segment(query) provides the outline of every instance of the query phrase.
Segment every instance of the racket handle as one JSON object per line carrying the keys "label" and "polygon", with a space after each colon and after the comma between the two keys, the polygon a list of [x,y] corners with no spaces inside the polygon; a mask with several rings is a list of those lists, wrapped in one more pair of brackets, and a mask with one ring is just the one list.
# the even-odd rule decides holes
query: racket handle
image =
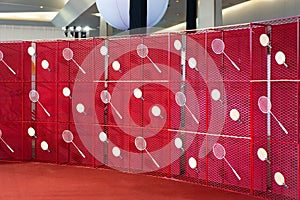
{"label": "racket handle", "polygon": [[284,62],[285,63],[283,63],[286,68],[289,66]]}
{"label": "racket handle", "polygon": [[11,72],[15,75],[16,75],[16,73],[7,63],[2,60],[2,61]]}
{"label": "racket handle", "polygon": [[84,159],[85,157],[85,155],[83,153],[77,146],[73,141],[72,143],[77,150],[81,155]]}
{"label": "racket handle", "polygon": [[121,120],[122,118],[122,117],[120,113],[118,111],[113,105],[111,102],[110,105],[111,105],[113,109],[116,113]]}
{"label": "racket handle", "polygon": [[286,134],[288,134],[288,132],[282,124],[275,116],[270,110],[270,112],[271,114],[277,122],[281,128],[285,133]]}
{"label": "racket handle", "polygon": [[194,115],[193,113],[192,116],[194,120],[198,125],[199,123],[199,122],[195,116]]}
{"label": "racket handle", "polygon": [[231,59],[231,62],[238,71],[240,71],[240,69]]}
{"label": "racket handle", "polygon": [[154,66],[159,73],[163,73],[162,72],[158,66],[153,62],[151,58],[147,56],[147,57]]}
{"label": "racket handle", "polygon": [[49,118],[50,116],[50,114],[42,104],[38,101],[37,101],[44,111],[48,116]]}
{"label": "racket handle", "polygon": [[14,153],[14,150],[7,144],[6,143],[7,148],[13,153]]}
{"label": "racket handle", "polygon": [[241,180],[241,178],[236,171],[227,160],[225,157],[224,159],[230,168],[231,168],[235,175],[238,179],[239,180]]}
{"label": "racket handle", "polygon": [[145,149],[145,150],[154,163],[158,168],[160,168],[159,164],[157,162],[148,151],[148,150]]}

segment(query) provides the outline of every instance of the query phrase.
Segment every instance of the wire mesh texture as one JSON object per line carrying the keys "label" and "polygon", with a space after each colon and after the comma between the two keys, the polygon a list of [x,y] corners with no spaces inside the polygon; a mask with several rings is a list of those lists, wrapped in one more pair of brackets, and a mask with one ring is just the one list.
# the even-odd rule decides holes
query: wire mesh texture
{"label": "wire mesh texture", "polygon": [[[108,167],[122,171],[134,173],[145,173],[157,176],[167,177],[269,199],[300,199],[299,183],[300,171],[299,162],[299,108],[300,20],[298,16],[288,18],[247,24],[173,33],[163,33],[147,35],[135,35],[77,40],[6,42],[0,42],[0,104],[0,129],[2,133],[0,143],[0,160],[33,161],[94,167]],[[38,101],[31,101],[28,95],[31,90],[37,91],[39,95]],[[261,98],[271,103],[272,107],[261,109]],[[267,45],[260,43],[260,38],[263,33],[269,40]],[[47,115],[39,102],[44,106],[51,115]],[[67,129],[69,136],[66,140],[64,133]],[[15,75],[7,66],[13,68]],[[278,55],[284,60],[278,61]]]}

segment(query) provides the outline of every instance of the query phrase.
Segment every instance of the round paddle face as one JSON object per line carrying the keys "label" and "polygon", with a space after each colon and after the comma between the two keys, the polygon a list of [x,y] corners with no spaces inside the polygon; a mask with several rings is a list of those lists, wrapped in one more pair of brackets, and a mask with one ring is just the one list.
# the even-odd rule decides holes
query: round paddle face
{"label": "round paddle face", "polygon": [[260,112],[267,113],[271,110],[271,106],[272,106],[270,101],[269,100],[266,96],[262,96],[258,99],[258,103],[259,109],[262,111]]}
{"label": "round paddle face", "polygon": [[211,96],[213,100],[217,101],[220,100],[221,95],[219,90],[217,89],[213,89],[211,92]]}
{"label": "round paddle face", "polygon": [[83,104],[79,103],[78,105],[77,103],[76,110],[80,113],[84,113],[85,108]]}
{"label": "round paddle face", "polygon": [[226,153],[225,149],[221,144],[217,143],[215,145],[214,143],[213,149],[213,153],[217,159],[223,159],[225,157]]}
{"label": "round paddle face", "polygon": [[100,95],[100,97],[102,101],[102,102],[106,104],[110,102],[111,98],[111,96],[109,92],[107,90],[103,90]]}
{"label": "round paddle face", "polygon": [[119,71],[120,69],[120,63],[118,61],[114,61],[112,64],[112,68],[116,71]]}
{"label": "round paddle face", "polygon": [[117,147],[113,147],[112,152],[115,157],[119,157],[121,153],[120,149]]}
{"label": "round paddle face", "polygon": [[191,57],[188,61],[188,64],[191,69],[195,69],[197,65],[197,62],[195,58]]}
{"label": "round paddle face", "polygon": [[32,137],[35,135],[35,129],[31,127],[29,127],[28,130],[28,135]]}
{"label": "round paddle face", "polygon": [[42,150],[46,150],[44,151],[48,150],[48,143],[44,141],[43,142],[42,140],[41,145]]}
{"label": "round paddle face", "polygon": [[188,163],[189,161],[189,164],[190,168],[195,169],[197,166],[197,162],[195,158],[191,157],[190,156]]}
{"label": "round paddle face", "polygon": [[176,103],[180,106],[184,106],[186,103],[186,96],[181,92],[177,92],[175,95],[175,99]]}
{"label": "round paddle face", "polygon": [[99,136],[100,141],[105,142],[107,141],[107,136],[105,132],[101,132],[100,131]]}
{"label": "round paddle face", "polygon": [[49,67],[49,62],[47,60],[43,60],[41,64],[42,68],[44,69],[48,69]]}
{"label": "round paddle face", "polygon": [[62,136],[63,140],[67,143],[71,143],[73,141],[74,137],[71,131],[67,130],[64,130],[62,134]]}
{"label": "round paddle face", "polygon": [[261,45],[265,47],[268,46],[270,41],[268,35],[266,34],[261,34],[259,40]]}
{"label": "round paddle face", "polygon": [[65,60],[69,61],[70,60],[73,58],[73,51],[69,48],[65,48],[62,53],[63,56]]}
{"label": "round paddle face", "polygon": [[276,62],[280,65],[284,64],[286,59],[285,55],[282,51],[278,51],[275,56],[275,58]]}
{"label": "round paddle face", "polygon": [[238,110],[234,109],[233,108],[230,112],[230,118],[235,121],[238,121],[240,117],[240,114]]}
{"label": "round paddle face", "polygon": [[183,145],[183,143],[181,139],[180,138],[176,138],[174,141],[176,148],[181,149]]}
{"label": "round paddle face", "polygon": [[139,88],[135,88],[134,91],[134,96],[139,99],[140,98],[142,97],[142,92]]}
{"label": "round paddle face", "polygon": [[267,160],[268,155],[265,149],[263,148],[259,148],[257,152],[257,155],[260,160],[263,161]]}
{"label": "round paddle face", "polygon": [[161,115],[161,109],[157,106],[156,105],[152,107],[151,110],[152,114],[157,117]]}
{"label": "round paddle face", "polygon": [[212,49],[214,52],[214,53],[218,54],[222,54],[224,52],[225,46],[224,42],[220,39],[214,39],[211,44]]}
{"label": "round paddle face", "polygon": [[179,40],[175,40],[174,42],[174,46],[176,50],[180,50],[182,48],[182,44]]}
{"label": "round paddle face", "polygon": [[0,51],[0,61],[2,61],[4,56],[2,51]]}
{"label": "round paddle face", "polygon": [[137,54],[142,58],[143,58],[147,57],[148,53],[148,47],[147,46],[143,44],[140,44],[138,45],[136,51],[137,49]]}
{"label": "round paddle face", "polygon": [[145,150],[147,145],[146,140],[142,137],[138,136],[140,137],[136,137],[135,140],[135,145],[138,150],[141,151]]}
{"label": "round paddle face", "polygon": [[38,102],[39,98],[39,93],[35,90],[31,90],[29,93],[29,99],[33,102]]}
{"label": "round paddle face", "polygon": [[28,54],[31,56],[35,55],[35,49],[33,47],[29,47],[27,50]]}
{"label": "round paddle face", "polygon": [[283,175],[284,174],[279,173],[281,172],[276,172],[274,175],[274,179],[277,184],[281,186],[285,184],[285,179]]}
{"label": "round paddle face", "polygon": [[65,97],[69,97],[71,93],[70,89],[68,87],[64,87],[62,93],[63,91],[63,94]]}
{"label": "round paddle face", "polygon": [[108,50],[106,46],[102,46],[100,49],[100,51],[101,55],[106,56],[108,54]]}

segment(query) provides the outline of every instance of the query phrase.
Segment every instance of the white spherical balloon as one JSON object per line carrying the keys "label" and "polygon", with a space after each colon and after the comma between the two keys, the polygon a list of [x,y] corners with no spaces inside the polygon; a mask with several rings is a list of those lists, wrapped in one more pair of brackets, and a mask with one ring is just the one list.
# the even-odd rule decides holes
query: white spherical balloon
{"label": "white spherical balloon", "polygon": [[[123,30],[125,30],[129,29],[129,16],[130,0],[96,0],[96,4],[100,14],[105,20],[105,21],[113,27]],[[166,11],[168,6],[169,0],[148,0],[147,3],[147,27],[151,27],[157,24],[161,19],[164,15]]]}

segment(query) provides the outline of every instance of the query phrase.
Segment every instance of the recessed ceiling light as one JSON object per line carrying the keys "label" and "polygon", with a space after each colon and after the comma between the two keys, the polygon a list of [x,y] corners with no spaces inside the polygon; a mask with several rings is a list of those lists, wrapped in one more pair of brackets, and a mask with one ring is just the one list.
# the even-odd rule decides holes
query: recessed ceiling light
{"label": "recessed ceiling light", "polygon": [[176,0],[176,3],[180,2],[180,0]]}
{"label": "recessed ceiling light", "polygon": [[42,5],[41,4],[40,9],[43,9],[45,7]]}

